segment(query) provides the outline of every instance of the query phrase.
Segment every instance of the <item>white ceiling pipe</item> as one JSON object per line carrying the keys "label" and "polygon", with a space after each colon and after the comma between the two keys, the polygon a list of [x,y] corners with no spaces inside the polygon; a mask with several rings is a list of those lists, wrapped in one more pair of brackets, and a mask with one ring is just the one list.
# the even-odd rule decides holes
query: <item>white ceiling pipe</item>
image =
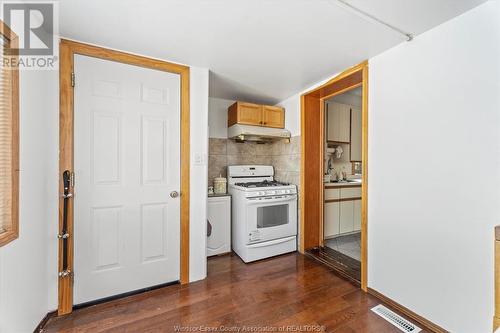
{"label": "white ceiling pipe", "polygon": [[385,22],[370,14],[352,5],[345,0],[335,0],[336,4],[345,9],[370,22],[378,24],[390,29],[404,36],[408,41],[412,41],[414,37],[413,34],[404,31],[390,24]]}

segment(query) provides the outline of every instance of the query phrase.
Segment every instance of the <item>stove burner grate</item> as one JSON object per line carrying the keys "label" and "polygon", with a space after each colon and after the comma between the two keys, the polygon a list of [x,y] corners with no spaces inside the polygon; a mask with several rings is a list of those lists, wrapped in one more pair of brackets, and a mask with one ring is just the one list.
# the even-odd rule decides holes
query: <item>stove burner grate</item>
{"label": "stove burner grate", "polygon": [[286,183],[275,181],[270,181],[264,180],[266,181],[259,182],[235,183],[236,186],[239,186],[247,188],[270,187],[283,186],[287,186],[291,184],[287,183]]}

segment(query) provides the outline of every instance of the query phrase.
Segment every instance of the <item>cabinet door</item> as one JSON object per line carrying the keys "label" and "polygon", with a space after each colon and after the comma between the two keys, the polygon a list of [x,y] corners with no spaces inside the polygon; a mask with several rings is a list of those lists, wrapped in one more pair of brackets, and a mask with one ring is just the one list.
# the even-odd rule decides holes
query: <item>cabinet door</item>
{"label": "cabinet door", "polygon": [[336,135],[338,133],[340,124],[339,119],[339,113],[337,112],[339,109],[339,104],[335,103],[328,103],[327,106],[327,141],[336,141],[337,138]]}
{"label": "cabinet door", "polygon": [[353,227],[353,231],[360,231],[361,229],[361,200],[355,200],[354,203],[354,208]]}
{"label": "cabinet door", "polygon": [[343,201],[341,202],[340,203],[340,233],[344,233],[351,232],[354,230],[354,201]]}
{"label": "cabinet door", "polygon": [[339,219],[340,207],[340,202],[331,202],[329,203],[325,203],[324,208],[324,238],[329,238],[336,235],[340,233],[340,223]]}
{"label": "cabinet door", "polygon": [[351,111],[351,125],[350,123],[351,130],[350,143],[351,141],[350,150],[350,160],[353,162],[362,162],[362,113],[360,109],[352,108]]}
{"label": "cabinet door", "polygon": [[332,200],[339,199],[340,197],[340,189],[336,188],[325,188],[324,193],[324,200]]}
{"label": "cabinet door", "polygon": [[342,142],[350,142],[350,115],[351,107],[348,105],[341,105],[340,109],[339,110],[339,123],[340,123],[338,136],[337,141]]}
{"label": "cabinet door", "polygon": [[262,106],[257,104],[245,103],[238,102],[238,124],[256,125],[260,125],[259,126],[263,124],[262,110]]}
{"label": "cabinet door", "polygon": [[340,198],[344,199],[353,198],[360,198],[362,194],[362,190],[361,185],[360,186],[352,187],[345,187],[340,189]]}
{"label": "cabinet door", "polygon": [[263,125],[266,127],[280,128],[284,128],[285,122],[285,111],[283,108],[275,106],[268,106],[264,105],[263,108]]}
{"label": "cabinet door", "polygon": [[327,140],[328,141],[349,143],[350,137],[350,107],[347,105],[336,103],[328,103]]}
{"label": "cabinet door", "polygon": [[252,125],[261,126],[263,122],[263,110],[261,105],[249,103],[240,102],[236,102],[228,108],[228,126],[233,126],[231,125],[237,124]]}

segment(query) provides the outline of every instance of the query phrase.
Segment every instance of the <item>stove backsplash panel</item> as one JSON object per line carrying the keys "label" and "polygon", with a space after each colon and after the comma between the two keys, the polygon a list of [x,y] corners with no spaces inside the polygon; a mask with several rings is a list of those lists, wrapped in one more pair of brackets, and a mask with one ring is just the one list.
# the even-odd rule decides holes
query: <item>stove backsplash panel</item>
{"label": "stove backsplash panel", "polygon": [[295,136],[291,138],[290,143],[279,141],[271,143],[261,144],[253,142],[244,142],[240,143],[229,139],[213,138],[209,138],[208,186],[212,186],[214,178],[220,175],[227,178],[227,165],[253,164],[260,165],[272,165],[275,169],[275,179],[282,182],[286,182],[294,184],[298,186],[300,181],[300,156],[301,148],[300,136]]}

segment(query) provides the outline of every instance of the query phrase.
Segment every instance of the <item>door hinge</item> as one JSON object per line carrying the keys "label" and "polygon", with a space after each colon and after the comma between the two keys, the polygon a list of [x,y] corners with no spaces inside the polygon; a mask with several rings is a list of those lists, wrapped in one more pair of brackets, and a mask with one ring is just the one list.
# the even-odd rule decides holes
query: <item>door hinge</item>
{"label": "door hinge", "polygon": [[58,239],[65,239],[69,238],[69,234],[67,232],[64,234],[59,234],[57,235]]}
{"label": "door hinge", "polygon": [[69,270],[64,270],[58,273],[59,278],[73,277],[73,273]]}
{"label": "door hinge", "polygon": [[74,87],[75,87],[75,74],[73,71],[71,74],[71,86]]}

